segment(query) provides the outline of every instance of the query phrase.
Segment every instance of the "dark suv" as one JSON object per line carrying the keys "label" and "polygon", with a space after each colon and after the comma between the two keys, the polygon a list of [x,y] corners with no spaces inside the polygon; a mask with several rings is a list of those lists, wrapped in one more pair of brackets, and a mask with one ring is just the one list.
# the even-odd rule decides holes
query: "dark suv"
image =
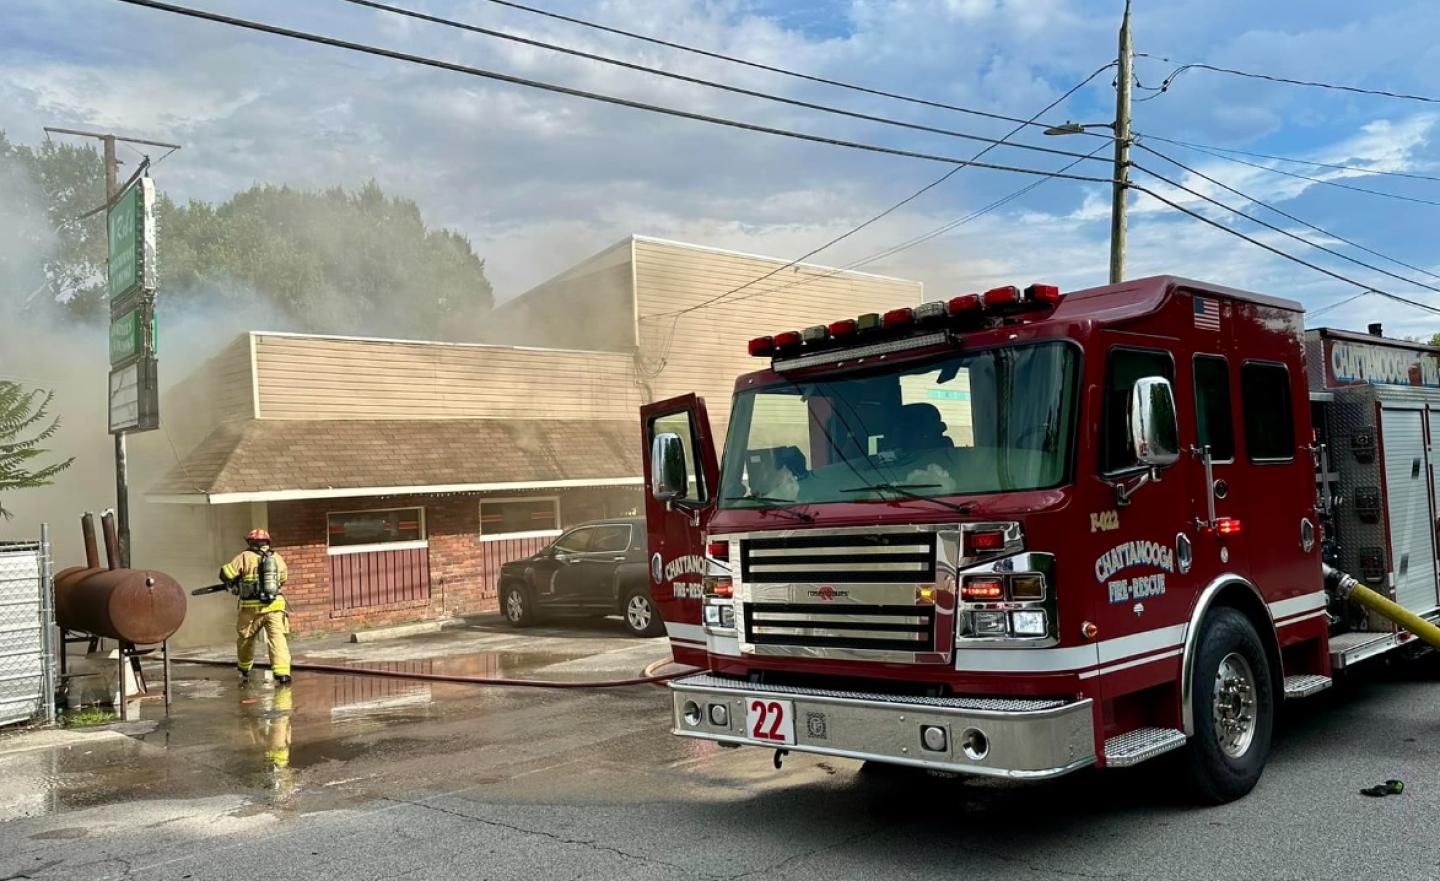
{"label": "dark suv", "polygon": [[530,557],[505,563],[500,572],[500,609],[510,624],[521,628],[551,616],[581,617],[620,614],[627,628],[636,636],[656,636],[665,633],[664,624],[651,598],[646,561],[646,534],[644,518],[627,518],[591,522],[569,529],[547,547]]}

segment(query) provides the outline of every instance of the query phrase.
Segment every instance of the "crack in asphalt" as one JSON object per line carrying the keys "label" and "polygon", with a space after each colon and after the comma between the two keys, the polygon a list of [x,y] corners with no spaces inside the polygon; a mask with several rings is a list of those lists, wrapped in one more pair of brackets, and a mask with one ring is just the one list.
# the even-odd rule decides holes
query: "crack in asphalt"
{"label": "crack in asphalt", "polygon": [[560,843],[579,846],[597,851],[610,853],[646,864],[682,871],[692,876],[717,881],[729,881],[718,876],[701,873],[681,865],[631,852],[591,840],[571,838],[543,830],[539,830],[474,815],[422,801],[413,801],[391,797],[382,797],[384,801],[416,807],[441,813],[484,825],[501,828],[516,832],[545,838]]}
{"label": "crack in asphalt", "polygon": [[848,848],[876,837],[896,827],[893,822],[858,836],[843,838],[784,858],[772,864],[759,867],[728,877],[726,881],[733,881],[760,874],[769,875],[808,857],[821,853]]}

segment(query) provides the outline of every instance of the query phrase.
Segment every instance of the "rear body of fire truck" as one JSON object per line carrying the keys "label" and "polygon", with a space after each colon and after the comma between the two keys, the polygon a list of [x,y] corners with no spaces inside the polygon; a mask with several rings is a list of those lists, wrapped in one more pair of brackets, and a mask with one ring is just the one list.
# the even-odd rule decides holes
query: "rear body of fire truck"
{"label": "rear body of fire truck", "polygon": [[[772,363],[738,380],[722,462],[702,402],[690,395],[644,407],[652,586],[677,659],[705,671],[672,683],[675,734],[733,745],[755,745],[964,773],[1042,780],[1089,766],[1129,766],[1181,747],[1205,797],[1216,802],[1248,792],[1264,765],[1278,702],[1314,693],[1330,684],[1332,610],[1322,575],[1322,520],[1336,515],[1317,495],[1312,409],[1335,403],[1309,394],[1301,309],[1297,303],[1162,276],[1064,296],[1051,287],[1009,288],[755,340],[750,351]],[[1399,645],[1393,628],[1352,620],[1352,631],[1382,635]]]}

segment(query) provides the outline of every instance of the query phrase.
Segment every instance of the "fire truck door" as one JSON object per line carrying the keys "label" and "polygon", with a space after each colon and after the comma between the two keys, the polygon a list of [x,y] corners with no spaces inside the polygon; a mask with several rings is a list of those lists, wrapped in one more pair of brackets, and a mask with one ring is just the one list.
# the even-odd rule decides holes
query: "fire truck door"
{"label": "fire truck door", "polygon": [[1437,600],[1434,543],[1434,522],[1430,506],[1429,468],[1425,431],[1426,412],[1419,409],[1401,409],[1390,403],[1382,403],[1380,423],[1386,499],[1386,521],[1389,528],[1390,570],[1393,575],[1396,602],[1408,609],[1423,613],[1435,608]]}
{"label": "fire truck door", "polygon": [[[676,662],[706,667],[705,636],[702,624],[702,580],[705,569],[704,530],[714,510],[719,477],[717,456],[703,399],[691,394],[641,407],[644,444],[645,501],[650,587],[656,605],[664,619]],[[669,433],[679,436],[684,448],[687,485],[684,497],[666,502],[656,498],[651,490],[653,464],[651,454],[656,436]]]}
{"label": "fire truck door", "polygon": [[[1239,403],[1234,366],[1226,355],[1201,351],[1191,358],[1190,390],[1193,395],[1195,433],[1193,442],[1187,438],[1183,445],[1191,451],[1186,457],[1192,465],[1187,483],[1191,489],[1188,516],[1182,530],[1191,543],[1192,562],[1198,564],[1198,587],[1218,572],[1238,570],[1244,560],[1245,534],[1220,537],[1208,522],[1212,518],[1238,518],[1245,525],[1242,506],[1252,494],[1245,479],[1237,479],[1237,446],[1235,416]],[[1211,470],[1207,476],[1202,450],[1209,447]]]}

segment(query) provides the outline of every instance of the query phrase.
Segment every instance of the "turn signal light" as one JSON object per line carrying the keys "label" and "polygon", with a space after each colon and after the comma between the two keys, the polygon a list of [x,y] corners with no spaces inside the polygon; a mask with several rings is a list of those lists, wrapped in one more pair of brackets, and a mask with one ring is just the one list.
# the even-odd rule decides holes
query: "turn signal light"
{"label": "turn signal light", "polygon": [[728,577],[714,577],[706,576],[702,581],[702,590],[705,595],[722,598],[733,598],[733,580]]}
{"label": "turn signal light", "polygon": [[1241,533],[1242,527],[1241,519],[1224,517],[1226,518],[1218,518],[1215,522],[1215,529],[1218,535],[1237,535]]}
{"label": "turn signal light", "polygon": [[1002,578],[968,578],[963,584],[961,594],[964,601],[983,601],[1004,599],[1004,583]]}
{"label": "turn signal light", "polygon": [[749,340],[748,346],[748,352],[750,356],[762,357],[771,355],[775,349],[775,342],[773,337],[768,336],[764,336]]}
{"label": "turn signal light", "polygon": [[968,550],[972,552],[977,551],[987,551],[1002,550],[1005,546],[1005,536],[1002,531],[996,530],[995,531],[973,532],[968,534]]}
{"label": "turn signal light", "polygon": [[790,349],[798,347],[802,341],[802,337],[799,331],[788,331],[776,335],[773,340],[775,349],[780,350]]}

